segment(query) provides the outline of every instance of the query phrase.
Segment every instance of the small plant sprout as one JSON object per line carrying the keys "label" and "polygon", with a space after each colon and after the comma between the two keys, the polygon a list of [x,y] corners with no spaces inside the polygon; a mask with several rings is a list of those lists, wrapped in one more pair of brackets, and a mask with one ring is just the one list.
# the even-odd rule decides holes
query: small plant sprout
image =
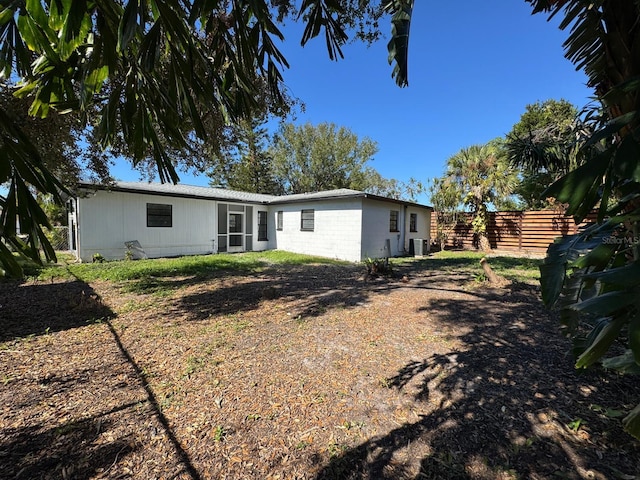
{"label": "small plant sprout", "polygon": [[213,437],[214,441],[219,442],[223,440],[226,435],[227,431],[226,433],[225,428],[219,425],[213,428]]}

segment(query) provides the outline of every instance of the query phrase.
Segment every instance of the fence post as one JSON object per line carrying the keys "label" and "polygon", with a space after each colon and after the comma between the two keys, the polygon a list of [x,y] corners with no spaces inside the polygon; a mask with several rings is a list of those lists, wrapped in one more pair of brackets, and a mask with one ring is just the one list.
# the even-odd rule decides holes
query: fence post
{"label": "fence post", "polygon": [[526,213],[527,212],[520,212],[519,216],[518,231],[518,251],[522,251],[523,231],[523,218]]}

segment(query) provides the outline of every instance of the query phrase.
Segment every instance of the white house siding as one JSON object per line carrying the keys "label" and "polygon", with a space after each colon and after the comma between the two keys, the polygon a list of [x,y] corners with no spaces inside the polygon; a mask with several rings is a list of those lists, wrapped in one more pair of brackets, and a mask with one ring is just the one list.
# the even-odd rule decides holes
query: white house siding
{"label": "white house siding", "polygon": [[[362,227],[362,254],[363,258],[380,258],[390,256],[396,256],[404,254],[404,236],[403,227],[404,223],[405,207],[398,203],[367,199],[363,202],[362,215],[364,219]],[[390,212],[393,210],[398,211],[398,232],[390,232]],[[389,252],[386,249],[387,243],[390,248]]]}
{"label": "white house siding", "polygon": [[[405,249],[408,253],[410,246],[410,239],[414,240],[418,239],[425,240],[425,245],[427,249],[430,244],[430,233],[431,211],[427,209],[410,206],[408,206],[406,211],[405,228],[406,233],[405,244]],[[417,214],[416,232],[410,232],[410,214]],[[427,252],[423,250],[425,255]]]}
{"label": "white house siding", "polygon": [[[85,198],[80,198],[78,202],[78,231],[80,251],[78,255],[82,261],[90,261],[95,253],[99,253],[108,259],[121,259],[125,257],[126,248],[124,242],[137,239],[149,257],[156,257],[211,253],[216,232],[216,201],[132,193],[103,191],[99,190]],[[172,205],[172,227],[147,227],[147,203],[166,204]]]}
{"label": "white house siding", "polygon": [[[362,198],[354,199],[341,199],[312,202],[289,203],[270,205],[269,227],[273,226],[270,235],[269,248],[279,249],[291,252],[314,255],[350,261],[358,261],[362,260],[361,251],[361,244],[362,214],[361,210]],[[314,231],[301,231],[301,212],[302,210],[314,209]],[[283,228],[280,232],[275,229],[278,210],[283,212]]]}

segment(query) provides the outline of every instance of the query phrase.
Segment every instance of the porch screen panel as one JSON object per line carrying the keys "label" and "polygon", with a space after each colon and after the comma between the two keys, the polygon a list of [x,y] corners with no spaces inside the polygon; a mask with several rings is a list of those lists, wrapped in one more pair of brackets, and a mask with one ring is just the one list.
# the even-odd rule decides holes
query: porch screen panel
{"label": "porch screen panel", "polygon": [[218,204],[218,222],[217,251],[220,252],[227,252],[227,204]]}
{"label": "porch screen panel", "polygon": [[219,235],[218,238],[218,252],[227,252],[227,236],[225,235]]}
{"label": "porch screen panel", "polygon": [[245,233],[250,235],[254,232],[252,232],[253,222],[253,207],[251,206],[247,206],[246,209],[246,213],[245,217],[246,221]]}
{"label": "porch screen panel", "polygon": [[248,235],[250,236],[246,236],[245,241],[245,250],[248,251],[253,251],[252,238],[252,236]]}
{"label": "porch screen panel", "polygon": [[227,233],[227,204],[218,204],[218,234],[222,235]]}

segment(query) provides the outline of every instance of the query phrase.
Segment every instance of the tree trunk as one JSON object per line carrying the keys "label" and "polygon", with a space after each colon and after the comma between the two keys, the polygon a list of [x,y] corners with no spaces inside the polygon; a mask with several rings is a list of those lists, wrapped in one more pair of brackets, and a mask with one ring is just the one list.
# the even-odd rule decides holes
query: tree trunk
{"label": "tree trunk", "polygon": [[480,263],[483,269],[484,273],[488,280],[491,284],[495,284],[500,283],[500,277],[497,276],[493,271],[486,259],[486,258],[483,257],[480,261]]}
{"label": "tree trunk", "polygon": [[491,246],[488,237],[485,233],[480,233],[479,232],[478,237],[479,246],[483,252],[490,252],[491,250]]}

